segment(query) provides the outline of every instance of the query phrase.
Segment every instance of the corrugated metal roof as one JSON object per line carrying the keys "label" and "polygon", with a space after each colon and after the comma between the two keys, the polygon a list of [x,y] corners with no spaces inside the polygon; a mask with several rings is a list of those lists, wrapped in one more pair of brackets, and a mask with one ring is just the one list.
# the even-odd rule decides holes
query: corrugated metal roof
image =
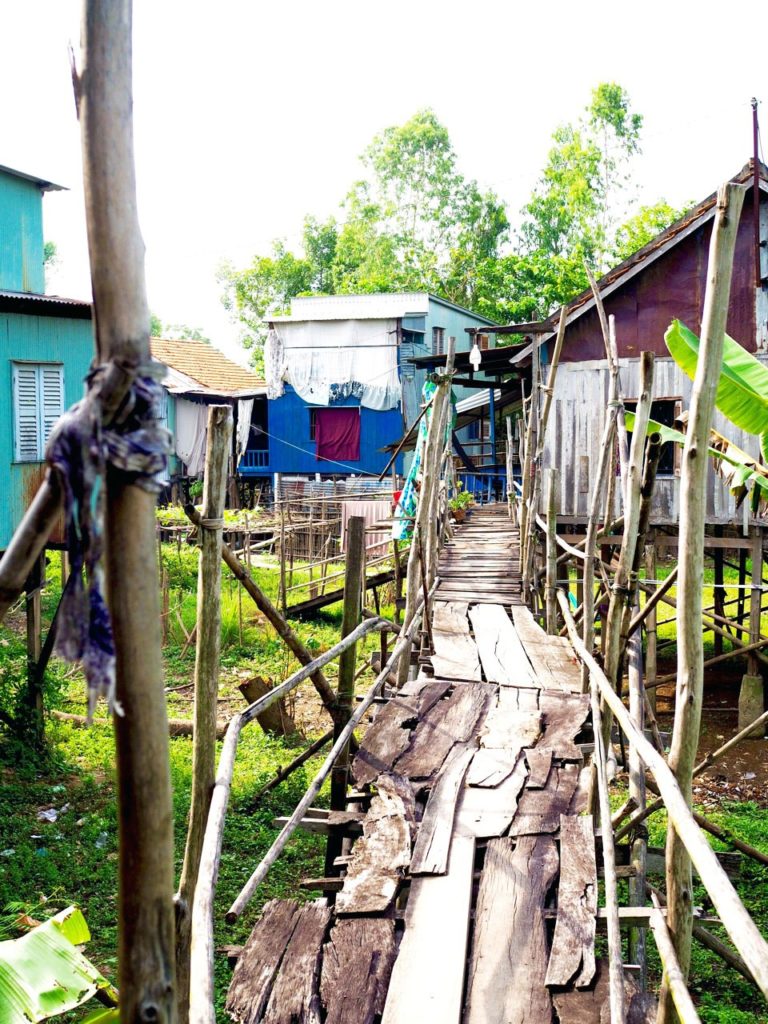
{"label": "corrugated metal roof", "polygon": [[[476,393],[456,403],[456,414],[459,415],[481,408],[489,403],[489,395],[487,390],[483,389],[478,389]],[[494,389],[494,400],[498,402],[501,397],[501,389]]]}
{"label": "corrugated metal roof", "polygon": [[311,296],[297,297],[292,300],[290,315],[266,317],[272,322],[287,322],[296,321],[378,319],[397,318],[411,314],[426,315],[429,309],[429,297],[427,293],[409,292],[411,293],[383,293],[356,295]]}
{"label": "corrugated metal roof", "polygon": [[63,297],[54,295],[46,295],[35,293],[20,292],[16,291],[0,290],[0,299],[15,299],[42,303],[77,306],[90,308],[91,304],[89,301]]}
{"label": "corrugated metal roof", "polygon": [[266,383],[251,371],[240,366],[208,343],[190,340],[175,340],[151,338],[151,350],[154,358],[172,368],[198,384],[198,388],[189,388],[191,392],[231,396],[266,393]]}
{"label": "corrugated metal roof", "polygon": [[0,165],[0,172],[2,172],[37,184],[43,191],[68,190],[66,186],[60,185],[55,183],[4,165]]}
{"label": "corrugated metal roof", "polygon": [[[718,192],[714,192],[691,209],[681,218],[665,229],[625,260],[610,270],[597,281],[597,289],[603,299],[697,229],[714,217]],[[593,291],[589,287],[565,305],[568,327],[596,304]],[[520,365],[531,355],[534,345],[540,347],[547,344],[556,334],[554,327],[561,313],[559,309],[551,313],[547,321],[553,325],[552,330],[517,352],[509,361],[514,365]],[[751,158],[731,181],[751,186],[753,173],[753,162]],[[767,170],[764,164],[759,163],[759,187],[762,192],[768,192]]]}

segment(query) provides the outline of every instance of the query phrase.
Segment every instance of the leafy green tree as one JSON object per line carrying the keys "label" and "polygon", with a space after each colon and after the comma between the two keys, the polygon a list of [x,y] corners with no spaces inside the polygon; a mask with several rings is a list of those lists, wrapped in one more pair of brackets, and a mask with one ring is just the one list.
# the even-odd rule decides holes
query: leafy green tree
{"label": "leafy green tree", "polygon": [[612,263],[622,262],[649,242],[658,234],[681,217],[692,204],[688,204],[680,209],[674,208],[663,199],[654,204],[641,206],[636,213],[618,228],[615,236],[612,255]]}
{"label": "leafy green tree", "polygon": [[162,321],[160,317],[150,312],[150,336],[170,340],[194,340],[210,344],[210,338],[204,334],[201,328],[181,323],[174,324]]}
{"label": "leafy green tree", "polygon": [[612,250],[618,210],[626,196],[629,182],[628,166],[631,157],[638,153],[642,116],[631,112],[628,93],[616,83],[602,83],[593,90],[591,102],[577,123],[560,125],[553,134],[553,146],[544,169],[530,201],[523,209],[523,223],[520,234],[520,249],[527,254],[539,252],[558,256],[579,251],[595,271],[606,269],[605,258]]}
{"label": "leafy green tree", "polygon": [[404,125],[388,128],[376,137],[361,158],[366,175],[352,187],[345,203],[346,219],[340,240],[335,282],[338,291],[381,290],[382,279],[390,280],[385,290],[412,288],[436,292],[455,301],[467,303],[474,292],[475,269],[482,260],[496,255],[509,227],[503,204],[493,192],[482,192],[475,181],[465,179],[458,169],[457,158],[447,131],[431,110],[420,110]]}

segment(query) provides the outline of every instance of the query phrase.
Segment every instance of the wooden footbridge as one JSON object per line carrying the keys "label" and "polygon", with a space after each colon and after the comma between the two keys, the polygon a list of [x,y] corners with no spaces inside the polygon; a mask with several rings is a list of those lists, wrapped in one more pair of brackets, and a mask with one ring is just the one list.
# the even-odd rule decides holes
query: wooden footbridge
{"label": "wooden footbridge", "polygon": [[[355,785],[345,812],[307,811],[302,827],[347,836],[344,853],[335,861],[342,875],[307,883],[326,891],[317,902],[269,901],[238,960],[226,1007],[238,1021],[385,1022],[551,1022],[555,1010],[561,1023],[606,1020],[609,972],[595,955],[595,934],[606,922],[598,905],[597,839],[589,808],[591,771],[584,768],[584,751],[591,748],[590,697],[581,692],[581,669],[568,640],[546,635],[520,600],[518,536],[502,505],[478,510],[442,550],[432,617],[432,656],[421,660],[419,675],[378,708],[350,768]],[[650,1001],[627,976],[627,1003],[634,1020],[644,1020]]]}

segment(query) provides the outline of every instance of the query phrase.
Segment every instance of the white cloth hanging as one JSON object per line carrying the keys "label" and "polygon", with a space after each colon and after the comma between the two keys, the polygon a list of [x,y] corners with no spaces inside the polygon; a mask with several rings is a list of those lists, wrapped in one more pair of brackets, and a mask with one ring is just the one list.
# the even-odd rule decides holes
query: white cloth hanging
{"label": "white cloth hanging", "polygon": [[236,444],[237,457],[238,462],[247,448],[250,435],[251,421],[254,403],[254,398],[238,399],[238,420]]}
{"label": "white cloth hanging", "polygon": [[207,414],[208,408],[205,404],[192,402],[182,398],[177,398],[176,406],[175,452],[185,465],[189,476],[200,476],[204,468],[207,428]]}
{"label": "white cloth hanging", "polygon": [[264,346],[264,368],[268,399],[275,399],[281,397],[284,392],[284,386],[283,379],[286,367],[283,345],[280,335],[274,329],[270,327]]}
{"label": "white cloth hanging", "polygon": [[[279,335],[279,344],[269,340],[269,357],[273,364],[267,375],[268,388],[270,384],[269,374],[276,370],[278,362],[273,353],[279,349],[282,353],[283,365],[282,379],[288,382],[305,402],[317,405],[328,405],[333,399],[351,396],[359,398],[362,406],[381,411],[398,407],[401,395],[397,359],[396,320],[381,320],[308,321],[280,323],[273,333]],[[265,345],[265,367],[268,351]]]}

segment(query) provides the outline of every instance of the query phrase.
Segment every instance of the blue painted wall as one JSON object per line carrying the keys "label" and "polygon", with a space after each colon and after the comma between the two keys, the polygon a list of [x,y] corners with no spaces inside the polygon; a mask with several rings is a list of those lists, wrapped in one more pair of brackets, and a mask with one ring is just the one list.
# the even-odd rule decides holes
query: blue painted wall
{"label": "blue painted wall", "polygon": [[[266,475],[276,472],[299,474],[348,475],[352,472],[378,474],[383,470],[390,456],[380,449],[399,440],[403,432],[403,421],[400,407],[383,412],[361,407],[360,461],[344,463],[351,469],[326,461],[317,461],[315,454],[315,443],[310,437],[310,406],[301,399],[290,386],[286,384],[284,396],[267,402],[268,429],[268,465],[254,471],[252,475]],[[359,407],[359,400],[351,397],[335,403],[331,407]],[[397,470],[402,473],[402,458],[399,456]]]}
{"label": "blue painted wall", "polygon": [[42,194],[39,184],[0,170],[0,289],[11,291],[44,293]]}
{"label": "blue painted wall", "polygon": [[[65,404],[68,408],[83,396],[85,379],[94,351],[91,320],[28,315],[0,312],[0,394],[5,414],[0,419],[0,469],[5,475],[0,500],[0,550],[6,546],[44,476],[45,464],[41,462],[14,463],[14,433],[12,363],[18,361],[61,363],[64,367]],[[52,539],[63,539],[59,530]]]}

